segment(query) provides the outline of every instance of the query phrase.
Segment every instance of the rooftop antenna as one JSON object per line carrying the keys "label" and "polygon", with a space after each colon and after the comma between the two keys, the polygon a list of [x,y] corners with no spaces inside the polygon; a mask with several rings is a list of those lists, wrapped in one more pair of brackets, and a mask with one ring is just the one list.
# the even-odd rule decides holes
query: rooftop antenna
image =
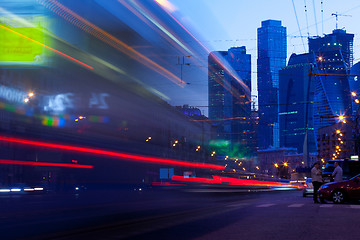
{"label": "rooftop antenna", "polygon": [[331,16],[335,16],[336,20],[336,29],[338,29],[338,17],[341,16],[348,17],[352,17],[352,15],[350,15],[338,14],[338,12],[334,13],[332,13]]}

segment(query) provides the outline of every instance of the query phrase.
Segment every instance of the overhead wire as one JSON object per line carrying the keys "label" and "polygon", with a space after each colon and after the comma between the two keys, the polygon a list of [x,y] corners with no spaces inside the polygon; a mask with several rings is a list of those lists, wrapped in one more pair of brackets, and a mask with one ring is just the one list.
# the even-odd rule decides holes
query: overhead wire
{"label": "overhead wire", "polygon": [[315,0],[313,0],[313,4],[314,16],[315,21],[316,31],[317,37],[319,35],[318,32],[318,24],[316,14]]}
{"label": "overhead wire", "polygon": [[[296,9],[294,2],[294,0],[292,0],[293,7],[297,23],[300,35],[302,35],[300,26],[297,14]],[[306,50],[303,38],[301,38],[304,49],[305,53],[306,51]]]}
{"label": "overhead wire", "polygon": [[[353,11],[359,8],[360,8],[360,5],[358,5],[356,6],[351,8],[345,11],[341,12],[341,14],[343,14],[347,13],[351,11]],[[333,19],[333,17],[328,17],[330,18],[326,18],[323,22],[325,22],[329,21]],[[297,31],[290,34],[288,35],[293,35],[298,33],[299,32],[301,35],[301,29],[300,31]],[[312,27],[316,24],[313,24],[308,27]],[[302,30],[304,30],[303,28]]]}
{"label": "overhead wire", "polygon": [[322,36],[324,33],[324,21],[323,17],[324,15],[323,4],[323,0],[321,0],[321,15],[322,21],[321,19],[322,27]]}
{"label": "overhead wire", "polygon": [[306,19],[307,32],[307,36],[310,37],[309,29],[308,18],[307,9],[306,0],[304,0],[305,15]]}

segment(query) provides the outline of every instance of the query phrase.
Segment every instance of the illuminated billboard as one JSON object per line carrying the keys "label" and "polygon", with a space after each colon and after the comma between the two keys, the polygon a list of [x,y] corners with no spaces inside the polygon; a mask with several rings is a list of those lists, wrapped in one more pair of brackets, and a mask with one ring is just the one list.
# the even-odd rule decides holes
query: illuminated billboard
{"label": "illuminated billboard", "polygon": [[46,40],[43,29],[44,19],[43,17],[35,17],[26,19],[22,22],[17,19],[12,19],[8,17],[0,17],[0,65],[43,65],[46,61],[46,49],[43,45]]}

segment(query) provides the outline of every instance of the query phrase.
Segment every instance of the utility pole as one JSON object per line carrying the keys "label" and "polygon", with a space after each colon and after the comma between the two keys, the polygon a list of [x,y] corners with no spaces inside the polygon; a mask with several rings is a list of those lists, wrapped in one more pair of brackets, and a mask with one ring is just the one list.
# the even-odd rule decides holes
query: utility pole
{"label": "utility pole", "polygon": [[[180,77],[181,83],[184,83],[183,80],[183,65],[185,65],[189,66],[191,64],[189,63],[185,63],[185,57],[188,58],[192,57],[190,56],[182,56],[182,61],[181,62],[181,58],[179,55],[178,57],[178,61],[177,65],[180,65],[181,71],[181,75]],[[188,84],[190,83],[185,83],[187,84]]]}

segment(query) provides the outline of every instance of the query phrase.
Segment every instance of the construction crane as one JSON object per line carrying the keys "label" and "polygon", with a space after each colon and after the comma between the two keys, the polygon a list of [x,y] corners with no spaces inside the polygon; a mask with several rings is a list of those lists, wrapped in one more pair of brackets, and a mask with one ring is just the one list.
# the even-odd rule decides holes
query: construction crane
{"label": "construction crane", "polygon": [[338,14],[338,12],[334,13],[332,13],[331,16],[335,16],[336,20],[336,29],[338,29],[338,17],[341,16],[348,17],[352,17],[352,15],[350,15]]}

